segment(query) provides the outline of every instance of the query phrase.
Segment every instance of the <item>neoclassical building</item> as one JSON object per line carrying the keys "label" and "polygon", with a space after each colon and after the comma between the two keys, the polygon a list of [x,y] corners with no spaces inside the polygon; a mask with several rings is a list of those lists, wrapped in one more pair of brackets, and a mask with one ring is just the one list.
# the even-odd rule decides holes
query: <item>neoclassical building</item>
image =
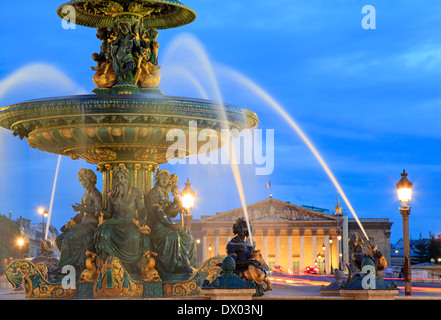
{"label": "neoclassical building", "polygon": [[[329,214],[294,205],[290,203],[269,198],[262,201],[246,206],[252,230],[252,240],[256,248],[260,250],[265,260],[270,267],[281,266],[296,272],[301,272],[308,266],[318,266],[322,272],[330,273],[331,269],[342,267],[348,260],[348,237],[354,232],[362,233],[354,219],[350,219],[346,216],[341,214],[341,208],[338,203],[334,214]],[[199,219],[186,219],[186,224],[198,244],[198,260],[199,264],[214,255],[225,255],[227,242],[233,237],[232,227],[237,218],[245,217],[242,207],[233,210],[210,216],[203,216]],[[375,242],[388,260],[390,262],[390,230],[392,223],[385,219],[360,219],[363,226],[370,240]]]}

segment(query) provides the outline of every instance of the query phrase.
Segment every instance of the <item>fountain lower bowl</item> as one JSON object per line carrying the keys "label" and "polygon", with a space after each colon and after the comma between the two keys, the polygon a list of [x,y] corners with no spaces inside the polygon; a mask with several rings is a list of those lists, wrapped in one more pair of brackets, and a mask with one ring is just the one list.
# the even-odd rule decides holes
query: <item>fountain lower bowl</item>
{"label": "fountain lower bowl", "polygon": [[[236,129],[240,131],[256,127],[259,122],[257,116],[254,112],[228,104],[207,100],[157,95],[79,95],[33,100],[0,108],[0,126],[13,132],[13,134],[21,139],[26,138],[30,146],[46,152],[69,156],[74,159],[82,158],[91,163],[97,164],[104,161],[118,161],[131,160],[150,161],[160,164],[168,161],[167,150],[176,141],[167,136],[173,128],[185,134],[186,142],[184,151],[186,156],[196,155],[190,146],[190,126],[196,127],[198,133],[205,129],[212,129],[211,134],[216,134],[219,140],[218,147],[222,147],[220,140],[222,129]],[[197,149],[205,142],[199,140]]]}

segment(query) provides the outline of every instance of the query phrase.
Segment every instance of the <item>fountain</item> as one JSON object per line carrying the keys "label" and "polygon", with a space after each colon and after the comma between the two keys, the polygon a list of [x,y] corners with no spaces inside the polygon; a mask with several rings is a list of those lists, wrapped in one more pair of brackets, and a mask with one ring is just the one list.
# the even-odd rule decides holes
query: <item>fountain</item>
{"label": "fountain", "polygon": [[[88,201],[75,207],[83,218],[89,215],[94,222],[100,225],[98,238],[102,251],[109,249],[107,234],[114,232],[115,224],[107,223],[106,217],[121,215],[120,202],[113,203],[116,180],[125,179],[129,186],[123,196],[129,200],[141,193],[145,200],[145,205],[137,201],[136,211],[128,205],[134,220],[123,230],[132,230],[127,236],[145,239],[144,235],[158,230],[143,225],[146,221],[142,215],[144,210],[163,213],[174,205],[176,213],[183,210],[175,193],[175,200],[157,204],[151,203],[154,192],[161,192],[161,180],[165,170],[159,170],[159,165],[167,163],[170,157],[169,150],[174,142],[169,140],[167,133],[174,129],[183,130],[187,142],[184,149],[175,152],[187,156],[197,155],[204,141],[197,141],[196,148],[190,148],[190,123],[197,123],[197,134],[207,128],[219,133],[226,128],[240,131],[257,127],[258,119],[256,113],[226,103],[200,99],[166,96],[158,87],[161,75],[158,60],[158,30],[177,27],[193,22],[197,14],[178,0],[138,0],[134,1],[88,0],[73,0],[59,7],[57,13],[62,19],[69,19],[71,12],[75,11],[75,24],[97,29],[97,36],[102,42],[100,52],[91,55],[95,63],[93,80],[96,86],[92,94],[58,97],[27,101],[0,108],[0,126],[11,131],[21,139],[26,139],[30,147],[73,159],[82,159],[96,166],[103,176],[102,201],[91,209]],[[139,269],[144,270],[156,254],[149,251],[140,254],[138,264],[124,261],[123,257],[105,255],[101,257],[94,252],[86,251],[86,261],[69,285],[60,274],[51,274],[51,270],[24,260],[14,261],[8,268],[8,278],[15,288],[20,285],[24,276],[27,297],[33,299],[85,297],[145,297],[149,292],[158,297],[157,280],[162,278],[162,296],[188,296],[201,295],[201,285],[221,260],[217,257],[207,260],[200,269],[172,274],[162,271],[154,281],[146,281]],[[151,235],[152,246],[158,249],[159,240],[169,241]],[[173,237],[189,238],[178,230],[173,230]],[[167,199],[171,191],[167,189],[163,194]],[[221,133],[217,144],[222,148]],[[67,233],[70,227],[77,227],[73,224],[66,227]],[[161,253],[154,260],[161,261]],[[133,231],[133,224],[139,229]],[[179,256],[174,260],[184,259]]]}

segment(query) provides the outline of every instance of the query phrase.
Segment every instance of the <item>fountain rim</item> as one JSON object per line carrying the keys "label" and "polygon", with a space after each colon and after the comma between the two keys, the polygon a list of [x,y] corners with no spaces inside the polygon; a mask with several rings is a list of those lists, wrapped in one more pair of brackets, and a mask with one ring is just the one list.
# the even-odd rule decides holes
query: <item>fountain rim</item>
{"label": "fountain rim", "polygon": [[[166,4],[172,6],[178,10],[176,14],[169,14],[162,17],[151,18],[140,16],[139,14],[130,12],[121,12],[116,14],[134,15],[142,18],[145,28],[166,29],[180,27],[191,23],[196,19],[197,15],[195,11],[182,3],[180,0],[137,0],[136,3],[153,4]],[[109,16],[94,14],[83,12],[76,12],[75,17],[75,21],[72,21],[73,24],[94,28],[104,27],[111,28],[113,25],[113,20],[114,16]],[[57,15],[64,20],[67,15],[63,15],[63,8],[67,6],[73,6],[77,4],[97,2],[96,0],[72,0],[59,6],[57,10]]]}
{"label": "fountain rim", "polygon": [[16,103],[6,106],[0,108],[0,114],[20,107],[27,107],[28,105],[49,103],[54,102],[68,101],[71,102],[103,101],[110,102],[108,101],[116,102],[120,101],[124,102],[131,101],[146,102],[163,101],[172,102],[195,103],[210,106],[222,106],[231,110],[240,110],[249,113],[257,118],[257,114],[252,111],[229,103],[216,101],[214,100],[198,98],[193,98],[177,96],[173,96],[154,94],[132,94],[128,95],[114,94],[99,95],[95,94],[82,94],[78,95],[72,95],[52,97],[39,98],[26,100],[22,102]]}
{"label": "fountain rim", "polygon": [[[82,95],[75,95],[43,98],[29,100],[0,108],[0,126],[6,129],[12,130],[13,125],[31,120],[26,114],[34,114],[38,118],[44,118],[58,116],[73,116],[81,114],[85,116],[95,115],[116,115],[141,114],[155,116],[165,116],[191,118],[205,120],[214,120],[218,119],[217,114],[224,111],[227,115],[227,121],[238,126],[242,129],[251,129],[256,127],[259,123],[257,114],[250,110],[227,103],[204,99],[172,96],[167,96],[155,94],[134,94],[130,95],[112,94],[107,95],[87,94]],[[41,113],[45,110],[56,109],[62,108],[55,113],[51,112],[45,116]],[[236,121],[242,118],[248,124],[240,125]],[[201,111],[199,115],[194,114],[197,110]]]}

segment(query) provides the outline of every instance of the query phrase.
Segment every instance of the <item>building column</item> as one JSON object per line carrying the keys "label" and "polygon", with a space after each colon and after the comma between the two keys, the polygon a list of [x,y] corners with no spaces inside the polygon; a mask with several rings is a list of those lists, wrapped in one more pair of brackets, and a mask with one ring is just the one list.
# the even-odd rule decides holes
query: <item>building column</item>
{"label": "building column", "polygon": [[214,242],[215,240],[214,247],[214,256],[220,255],[219,254],[219,230],[216,230],[215,233],[215,238]]}
{"label": "building column", "polygon": [[204,263],[207,259],[207,239],[206,234],[204,231],[202,234],[201,248],[202,246],[202,263]]}
{"label": "building column", "polygon": [[275,230],[275,266],[280,266],[280,230]]}
{"label": "building column", "polygon": [[292,256],[293,254],[292,237],[292,230],[288,230],[287,243],[287,244],[288,266],[289,270],[293,271],[293,260]]}
{"label": "building column", "polygon": [[304,241],[304,230],[299,230],[300,242],[299,246],[300,250],[300,254],[299,269],[300,273],[303,274],[305,267],[305,255],[304,248],[305,250]]}
{"label": "building column", "polygon": [[329,235],[328,231],[325,231],[324,241],[325,247],[325,270],[326,274],[330,274],[330,259],[329,242]]}
{"label": "building column", "polygon": [[266,263],[268,263],[268,230],[263,230],[263,258]]}

